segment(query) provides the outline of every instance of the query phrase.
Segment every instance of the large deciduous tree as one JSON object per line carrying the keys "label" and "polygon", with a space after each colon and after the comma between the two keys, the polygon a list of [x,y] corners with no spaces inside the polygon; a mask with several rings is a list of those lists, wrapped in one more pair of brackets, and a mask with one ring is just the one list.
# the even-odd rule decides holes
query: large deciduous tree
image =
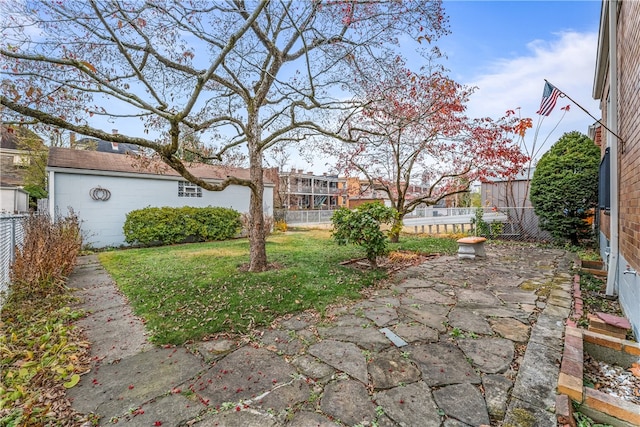
{"label": "large deciduous tree", "polygon": [[[186,179],[208,190],[219,191],[233,183],[251,188],[250,271],[261,271],[267,268],[263,211],[263,155],[270,147],[285,142],[298,141],[312,134],[331,134],[337,130],[327,124],[326,116],[313,114],[318,110],[350,108],[343,100],[353,84],[353,69],[380,72],[390,63],[401,40],[433,40],[447,31],[440,1],[364,2],[358,0],[260,1],[227,0],[155,1],[94,0],[61,2],[9,0],[2,3],[2,96],[3,116],[12,121],[38,122],[108,141],[137,144],[150,149]],[[216,185],[191,175],[180,157],[181,133],[185,131],[204,134],[201,141],[215,141],[208,157],[220,159],[229,149],[246,146],[251,179],[245,180],[232,176]],[[114,135],[99,128],[94,119],[103,115],[113,120],[139,118],[142,132],[120,132]]]}
{"label": "large deciduous tree", "polygon": [[349,118],[348,139],[357,141],[343,144],[340,153],[341,167],[348,172],[364,175],[372,187],[385,193],[399,214],[391,231],[391,241],[397,241],[404,217],[420,206],[433,205],[448,197],[467,192],[471,181],[489,176],[508,175],[516,173],[526,159],[514,139],[522,136],[531,121],[518,119],[512,111],[500,119],[482,118],[471,119],[465,115],[466,105],[474,89],[458,84],[447,76],[439,66],[425,73],[414,73],[400,64],[392,77],[378,82],[363,80],[364,107]]}
{"label": "large deciduous tree", "polygon": [[578,245],[580,239],[588,235],[590,231],[590,226],[586,220],[589,215],[593,215],[592,209],[597,205],[598,195],[598,177],[600,158],[600,150],[589,137],[579,132],[574,131],[565,134],[543,155],[536,167],[531,184],[530,198],[536,213],[541,218],[541,227],[551,233],[553,237],[560,241],[569,241],[574,245]]}

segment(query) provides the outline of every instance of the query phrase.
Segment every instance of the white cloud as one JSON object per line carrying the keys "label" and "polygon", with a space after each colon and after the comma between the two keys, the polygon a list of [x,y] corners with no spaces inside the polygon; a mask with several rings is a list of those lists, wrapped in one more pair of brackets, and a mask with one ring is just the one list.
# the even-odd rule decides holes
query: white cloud
{"label": "white cloud", "polygon": [[[597,33],[562,32],[555,35],[556,39],[550,41],[534,40],[527,45],[530,54],[516,58],[495,60],[487,73],[477,76],[465,84],[478,87],[469,104],[468,116],[475,117],[488,116],[496,118],[503,115],[506,110],[520,107],[522,116],[534,118],[534,127],[539,117],[535,113],[540,105],[545,78],[576,101],[597,118],[601,118],[597,102],[591,98],[597,45]],[[576,130],[586,134],[588,126],[595,121],[566,98],[559,98],[557,105],[549,117],[545,118],[542,125],[538,144],[550,134],[546,149],[565,132]],[[549,134],[562,115],[560,108],[571,103],[570,111],[555,130]],[[531,130],[527,136],[527,142],[534,137]]]}

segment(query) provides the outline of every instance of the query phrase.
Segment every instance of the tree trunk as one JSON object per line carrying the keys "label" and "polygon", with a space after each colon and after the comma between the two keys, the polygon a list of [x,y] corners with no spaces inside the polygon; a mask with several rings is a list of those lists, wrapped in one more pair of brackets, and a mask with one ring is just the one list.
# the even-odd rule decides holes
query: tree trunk
{"label": "tree trunk", "polygon": [[570,240],[572,245],[575,246],[579,246],[580,244],[577,232],[571,232],[570,235]]}
{"label": "tree trunk", "polygon": [[248,139],[250,170],[250,179],[254,186],[251,192],[249,213],[250,219],[249,241],[250,243],[250,258],[249,271],[254,272],[261,272],[267,270],[266,240],[264,226],[263,199],[264,187],[264,183],[262,159],[262,154],[259,148],[259,131],[256,116],[249,126],[251,135],[247,135]]}
{"label": "tree trunk", "polygon": [[377,269],[377,257],[375,256],[368,256],[367,258],[369,262],[372,269]]}
{"label": "tree trunk", "polygon": [[398,217],[394,219],[391,229],[389,233],[389,238],[391,243],[398,243],[399,241],[399,236],[401,231],[403,227],[403,222],[404,214],[398,214]]}

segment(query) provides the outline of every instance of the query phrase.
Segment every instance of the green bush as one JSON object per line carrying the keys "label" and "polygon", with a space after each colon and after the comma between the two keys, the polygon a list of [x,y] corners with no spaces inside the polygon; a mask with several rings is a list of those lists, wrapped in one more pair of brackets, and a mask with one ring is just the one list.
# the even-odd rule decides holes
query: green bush
{"label": "green bush", "polygon": [[161,245],[200,241],[225,240],[236,236],[241,228],[240,213],[232,209],[219,207],[181,207],[177,208],[167,207],[148,207],[142,209],[129,212],[123,228],[126,242],[130,244],[151,245]]}
{"label": "green bush", "polygon": [[490,239],[497,237],[502,233],[504,225],[501,223],[492,222],[494,223],[488,223],[483,219],[484,215],[484,211],[482,207],[478,207],[475,211],[475,216],[471,219],[471,223],[475,225],[476,229],[475,234],[477,236],[481,236],[486,237]]}
{"label": "green bush", "polygon": [[381,231],[380,227],[382,223],[388,224],[392,222],[397,215],[397,210],[390,208],[376,202],[369,203],[364,203],[354,210],[350,210],[345,208],[341,208],[335,211],[332,217],[332,221],[334,228],[332,235],[339,245],[344,245],[348,243],[364,247],[366,252],[366,257],[374,268],[377,264],[376,257],[383,255],[387,252],[387,236]]}
{"label": "green bush", "polygon": [[575,131],[564,134],[538,162],[531,184],[530,198],[540,222],[541,228],[550,232],[558,243],[570,242],[573,246],[579,246],[582,239],[593,236],[589,218],[597,204],[598,194],[598,177],[600,158],[600,149],[590,138]]}

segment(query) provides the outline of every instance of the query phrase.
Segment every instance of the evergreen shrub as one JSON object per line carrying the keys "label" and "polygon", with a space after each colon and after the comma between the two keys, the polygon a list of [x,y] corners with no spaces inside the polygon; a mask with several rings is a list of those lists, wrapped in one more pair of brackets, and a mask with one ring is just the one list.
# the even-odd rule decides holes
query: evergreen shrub
{"label": "evergreen shrub", "polygon": [[386,235],[381,229],[381,224],[390,224],[397,216],[397,210],[387,207],[377,202],[368,202],[363,204],[352,210],[342,207],[335,211],[332,217],[332,221],[334,228],[332,236],[339,245],[351,244],[363,247],[366,252],[366,256],[372,267],[377,267],[377,257],[384,255],[388,252],[388,240]]}
{"label": "evergreen shrub", "polygon": [[217,207],[149,207],[132,211],[127,214],[126,220],[123,226],[126,243],[147,246],[229,239],[237,236],[242,226],[239,212],[229,208]]}
{"label": "evergreen shrub", "polygon": [[597,205],[598,195],[598,177],[600,158],[600,149],[590,138],[576,131],[564,134],[538,162],[531,184],[530,199],[540,220],[541,228],[550,232],[558,243],[570,242],[577,247],[581,240],[593,235],[589,219]]}

